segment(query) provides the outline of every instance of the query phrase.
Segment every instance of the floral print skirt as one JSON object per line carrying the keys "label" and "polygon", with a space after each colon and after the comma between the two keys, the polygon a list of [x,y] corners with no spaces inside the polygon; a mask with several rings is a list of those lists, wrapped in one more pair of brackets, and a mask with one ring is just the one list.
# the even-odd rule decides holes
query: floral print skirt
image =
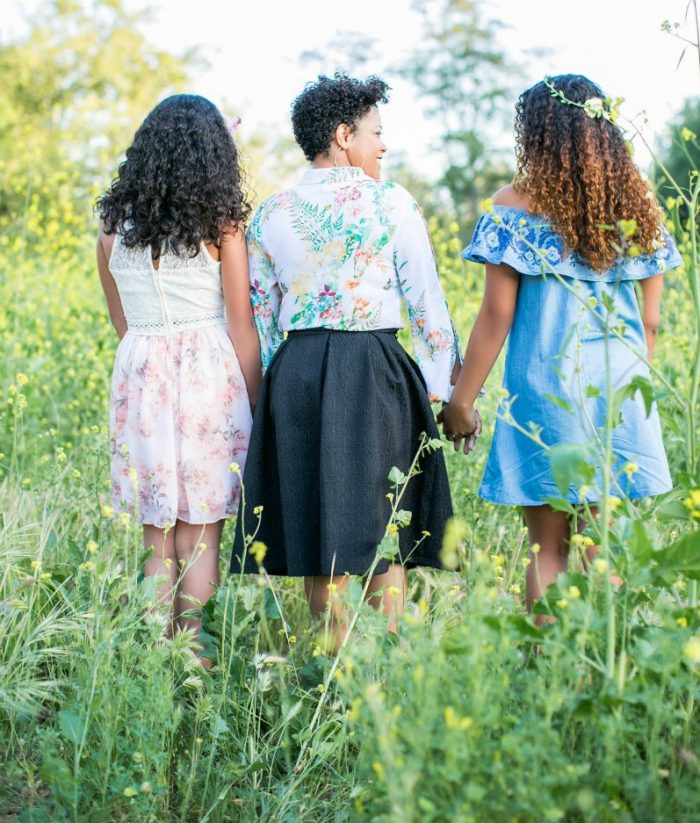
{"label": "floral print skirt", "polygon": [[252,420],[245,382],[225,324],[176,331],[168,335],[126,333],[117,350],[112,381],[110,416],[111,446],[111,480],[113,504],[117,511],[135,513],[143,523],[163,528],[178,520],[198,524],[211,523],[236,514],[241,482],[235,463],[242,472],[247,452]]}

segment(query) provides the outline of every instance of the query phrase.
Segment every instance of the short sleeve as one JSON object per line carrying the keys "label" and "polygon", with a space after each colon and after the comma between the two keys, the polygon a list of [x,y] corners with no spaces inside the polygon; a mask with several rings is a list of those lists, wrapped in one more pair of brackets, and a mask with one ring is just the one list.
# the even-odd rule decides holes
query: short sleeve
{"label": "short sleeve", "polygon": [[459,344],[439,279],[432,247],[426,223],[416,203],[410,197],[410,202],[398,224],[395,238],[394,263],[403,297],[406,302],[415,359],[425,380],[431,401],[448,401],[452,392],[451,375],[455,361],[459,356]]}
{"label": "short sleeve", "polygon": [[554,273],[574,279],[613,282],[620,280],[641,280],[680,266],[682,259],[673,240],[667,230],[663,227],[658,247],[653,254],[625,257],[605,272],[599,272],[589,266],[574,253],[566,253],[565,242],[546,219],[516,208],[495,205],[493,211],[483,214],[478,221],[469,244],[461,255],[466,259],[478,263],[507,264],[522,275],[531,276],[541,276]]}

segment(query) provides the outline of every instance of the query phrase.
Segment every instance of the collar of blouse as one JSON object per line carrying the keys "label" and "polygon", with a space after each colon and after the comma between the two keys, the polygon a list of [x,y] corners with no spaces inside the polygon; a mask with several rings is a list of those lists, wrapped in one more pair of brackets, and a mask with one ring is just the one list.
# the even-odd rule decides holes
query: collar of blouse
{"label": "collar of blouse", "polygon": [[354,180],[366,179],[370,179],[360,167],[348,166],[339,166],[341,167],[310,168],[306,170],[300,182],[300,185],[310,185],[342,183]]}

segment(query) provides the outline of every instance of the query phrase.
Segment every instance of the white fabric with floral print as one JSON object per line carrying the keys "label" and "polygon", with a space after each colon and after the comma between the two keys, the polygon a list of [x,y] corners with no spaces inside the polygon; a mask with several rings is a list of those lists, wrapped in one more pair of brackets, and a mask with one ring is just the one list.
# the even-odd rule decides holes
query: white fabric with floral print
{"label": "white fabric with floral print", "polygon": [[239,472],[231,470],[231,463],[238,464],[242,474],[252,422],[245,382],[226,326],[219,263],[213,260],[204,247],[195,258],[164,253],[157,270],[152,265],[150,249],[126,249],[117,235],[110,261],[110,269],[118,288],[129,329],[117,348],[113,373],[110,414],[112,450],[111,478],[114,509],[137,513],[142,522],[164,528],[178,520],[201,524],[215,522],[236,513],[240,489]]}
{"label": "white fabric with floral print", "polygon": [[438,276],[427,226],[413,197],[396,183],[375,181],[355,166],[325,169],[308,169],[300,183],[268,199],[259,207],[248,232],[252,304],[260,337],[264,367],[268,366],[286,331],[320,327],[339,330],[360,331],[402,327],[401,302],[406,301],[415,358],[426,381],[431,401],[448,400],[451,393],[451,373],[459,347]]}

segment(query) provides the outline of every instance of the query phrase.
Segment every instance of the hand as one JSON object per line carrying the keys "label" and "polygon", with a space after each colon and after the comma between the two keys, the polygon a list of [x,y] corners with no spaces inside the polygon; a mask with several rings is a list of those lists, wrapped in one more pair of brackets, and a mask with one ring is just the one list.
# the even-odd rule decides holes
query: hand
{"label": "hand", "polygon": [[437,418],[438,424],[443,424],[443,431],[446,438],[453,442],[455,451],[459,451],[462,447],[465,454],[471,452],[482,429],[481,419],[478,411],[472,407],[466,408],[450,403],[444,405]]}

